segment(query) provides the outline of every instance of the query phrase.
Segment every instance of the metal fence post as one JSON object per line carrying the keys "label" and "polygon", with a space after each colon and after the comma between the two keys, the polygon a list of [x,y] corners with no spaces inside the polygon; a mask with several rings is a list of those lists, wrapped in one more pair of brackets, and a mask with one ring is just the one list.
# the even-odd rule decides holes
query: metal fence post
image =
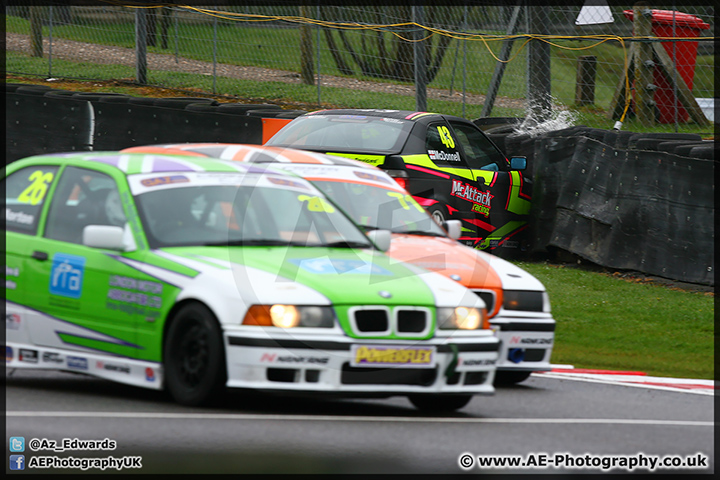
{"label": "metal fence post", "polygon": [[49,46],[48,69],[48,78],[52,78],[52,43],[53,13],[53,8],[51,4],[49,7]]}
{"label": "metal fence post", "polygon": [[[550,48],[549,44],[538,39],[532,39],[528,45],[528,66],[527,70],[528,80],[528,102],[529,112],[532,118],[541,123],[549,119],[551,112],[551,89]],[[546,6],[528,6],[529,32],[533,35],[546,35],[549,21]]]}
{"label": "metal fence post", "polygon": [[[426,82],[427,76],[426,72],[427,68],[425,56],[425,44],[422,40],[424,34],[424,30],[418,26],[415,30],[414,59],[415,86],[416,98],[416,111],[427,111],[427,99]],[[421,26],[424,22],[423,7],[421,1],[416,1],[412,7],[412,21],[416,24]]]}
{"label": "metal fence post", "polygon": [[140,84],[147,84],[147,14],[145,9],[140,8],[136,10],[135,14],[136,54],[136,82]]}

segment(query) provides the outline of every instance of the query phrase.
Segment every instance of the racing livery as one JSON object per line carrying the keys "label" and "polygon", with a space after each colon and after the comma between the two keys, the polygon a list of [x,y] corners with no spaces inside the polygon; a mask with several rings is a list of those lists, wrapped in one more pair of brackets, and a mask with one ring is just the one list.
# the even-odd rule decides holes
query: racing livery
{"label": "racing livery", "polygon": [[521,173],[527,163],[525,157],[515,157],[509,160],[475,124],[463,118],[434,113],[391,110],[371,110],[340,109],[311,112],[294,119],[265,143],[270,146],[289,147],[354,158],[382,168],[392,176],[441,222],[447,219],[459,219],[462,223],[462,235],[459,240],[474,248],[510,255],[528,247],[527,230],[532,188],[531,180]]}
{"label": "racing livery", "polygon": [[[457,233],[449,236],[415,200],[381,169],[356,160],[288,148],[224,143],[186,143],[131,147],[124,152],[187,154],[265,164],[297,174],[314,184],[365,230],[386,229],[392,231],[392,242],[388,254],[392,257],[444,275],[469,288],[485,301],[492,327],[502,342],[497,366],[496,383],[516,383],[524,380],[534,371],[551,370],[550,359],[554,338],[555,322],[550,313],[550,302],[544,287],[536,278],[509,262],[489,253],[462,245],[456,241]],[[446,221],[446,228],[457,220]]]}
{"label": "racing livery", "polygon": [[367,236],[312,184],[298,176],[260,165],[186,156],[95,152],[35,156],[8,165],[3,180],[6,193],[6,365],[10,368],[44,368],[83,373],[141,387],[168,390],[177,402],[195,406],[212,400],[226,387],[368,396],[407,395],[417,407],[434,411],[462,408],[475,394],[492,394],[499,343],[488,326],[485,302],[471,291],[441,275],[391,259],[381,251],[383,231]]}

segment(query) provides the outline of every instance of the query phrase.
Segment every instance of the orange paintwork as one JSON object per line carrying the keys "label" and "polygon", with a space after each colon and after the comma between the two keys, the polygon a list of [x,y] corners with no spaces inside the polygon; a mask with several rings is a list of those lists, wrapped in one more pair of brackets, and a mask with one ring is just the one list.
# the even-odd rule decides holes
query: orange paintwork
{"label": "orange paintwork", "polygon": [[282,128],[293,119],[273,118],[262,118],[262,144],[264,144]]}
{"label": "orange paintwork", "polygon": [[432,237],[415,235],[393,234],[390,248],[387,253],[391,257],[404,262],[413,264],[446,276],[456,275],[460,277],[459,283],[470,289],[481,289],[492,290],[496,296],[495,306],[492,312],[487,312],[490,317],[494,316],[499,310],[503,302],[502,281],[494,269],[471,249],[449,238]]}

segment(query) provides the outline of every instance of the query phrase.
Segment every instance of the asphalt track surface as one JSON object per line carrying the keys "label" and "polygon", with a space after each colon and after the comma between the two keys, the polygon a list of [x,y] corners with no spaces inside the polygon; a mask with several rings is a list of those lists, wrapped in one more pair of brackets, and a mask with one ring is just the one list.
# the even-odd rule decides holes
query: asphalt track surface
{"label": "asphalt track surface", "polygon": [[[535,374],[519,385],[498,388],[495,395],[475,397],[467,407],[453,414],[436,416],[420,413],[403,397],[369,400],[327,400],[231,392],[214,408],[188,408],[173,403],[164,393],[126,386],[77,374],[22,370],[9,371],[6,383],[6,453],[11,435],[26,438],[25,462],[34,457],[140,457],[141,469],[125,469],[122,473],[289,473],[334,473],[541,474],[564,473],[714,473],[714,396],[711,381],[696,389],[687,388],[688,380],[677,386],[632,383],[633,377],[601,379],[561,370],[557,373]],[[115,440],[117,448],[107,451],[30,451],[30,439],[47,439],[61,443],[63,439],[100,440]],[[699,469],[649,467],[651,458],[662,459],[670,455],[708,467]],[[478,466],[478,456],[526,462],[524,467]],[[27,469],[24,473],[79,473],[83,471]],[[473,465],[464,469],[460,464],[462,455],[469,454]],[[617,468],[602,469],[613,460]],[[91,468],[86,473],[101,472]]]}

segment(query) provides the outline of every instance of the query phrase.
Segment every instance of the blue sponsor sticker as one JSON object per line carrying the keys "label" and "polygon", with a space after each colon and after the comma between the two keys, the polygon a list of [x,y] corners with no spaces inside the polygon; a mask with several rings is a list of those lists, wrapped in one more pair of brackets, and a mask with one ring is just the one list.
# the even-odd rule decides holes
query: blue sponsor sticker
{"label": "blue sponsor sticker", "polygon": [[82,291],[82,286],[86,259],[83,257],[60,253],[56,253],[53,257],[53,262],[50,277],[50,281],[49,290],[51,294],[72,298],[80,298]]}
{"label": "blue sponsor sticker", "polygon": [[88,370],[88,360],[83,357],[67,356],[66,359],[68,368],[80,370]]}
{"label": "blue sponsor sticker", "polygon": [[318,274],[342,274],[346,273],[368,275],[394,275],[390,271],[376,265],[360,260],[334,259],[325,258],[315,258],[311,259],[289,259],[289,261],[297,265],[301,268],[311,273]]}
{"label": "blue sponsor sticker", "polygon": [[6,355],[6,362],[11,362],[13,359],[14,358],[13,351],[12,347],[8,346],[4,346]]}

